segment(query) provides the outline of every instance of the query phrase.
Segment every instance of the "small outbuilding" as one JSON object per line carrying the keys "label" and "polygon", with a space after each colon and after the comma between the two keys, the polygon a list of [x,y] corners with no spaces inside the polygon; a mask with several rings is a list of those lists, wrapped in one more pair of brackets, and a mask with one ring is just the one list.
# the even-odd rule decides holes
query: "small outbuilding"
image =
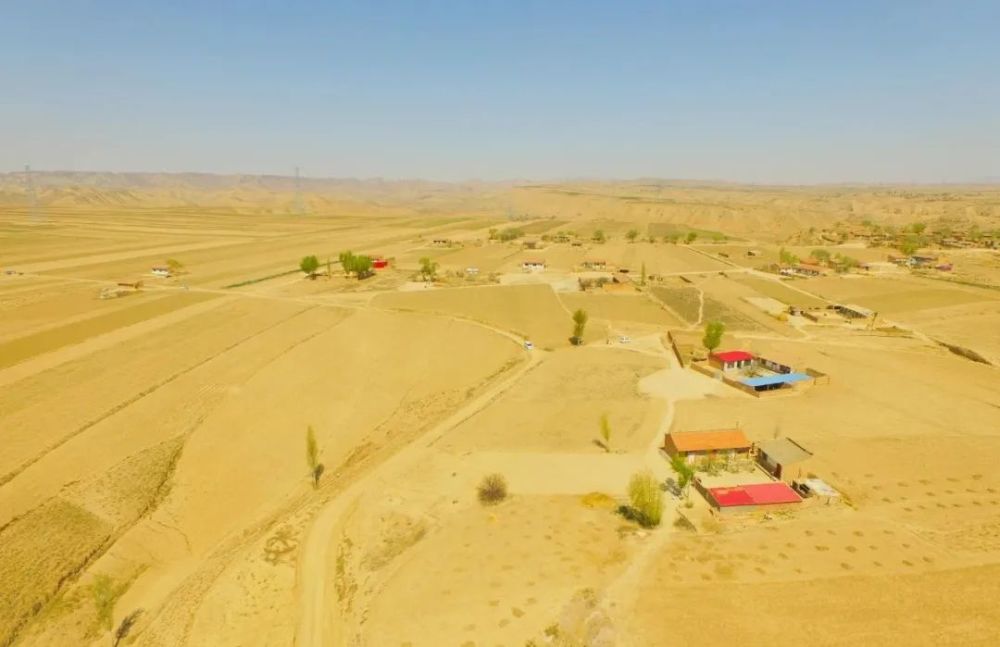
{"label": "small outbuilding", "polygon": [[804,469],[808,461],[813,457],[812,453],[790,438],[780,437],[760,443],[757,448],[757,463],[766,471],[777,479],[789,482],[804,477]]}
{"label": "small outbuilding", "polygon": [[165,266],[155,266],[151,268],[152,275],[163,278],[169,278],[172,274],[170,268]]}
{"label": "small outbuilding", "polygon": [[770,391],[790,387],[797,383],[807,381],[813,378],[804,373],[793,372],[791,373],[770,375],[746,378],[740,382],[758,392]]}
{"label": "small outbuilding", "polygon": [[734,370],[751,366],[755,357],[751,353],[740,350],[731,350],[733,351],[713,352],[709,357],[709,364],[724,371],[729,370]]}
{"label": "small outbuilding", "polygon": [[523,260],[521,267],[523,271],[530,272],[539,272],[544,271],[546,266],[544,260],[536,259]]}
{"label": "small outbuilding", "polygon": [[665,435],[663,450],[670,456],[681,456],[689,463],[693,463],[708,457],[734,458],[744,455],[749,456],[752,444],[743,432],[737,429],[678,432],[672,432]]}
{"label": "small outbuilding", "polygon": [[875,314],[872,310],[856,304],[837,304],[831,307],[841,315],[848,319],[869,319]]}

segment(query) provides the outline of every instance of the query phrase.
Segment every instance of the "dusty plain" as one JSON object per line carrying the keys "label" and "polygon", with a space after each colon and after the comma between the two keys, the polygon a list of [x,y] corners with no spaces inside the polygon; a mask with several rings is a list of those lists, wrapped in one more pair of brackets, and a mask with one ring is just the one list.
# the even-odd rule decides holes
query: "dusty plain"
{"label": "dusty plain", "polygon": [[[183,645],[528,646],[856,644],[991,645],[1000,643],[1000,471],[1000,251],[954,251],[954,275],[856,273],[788,280],[758,268],[778,257],[787,237],[830,220],[872,219],[890,224],[963,218],[995,230],[1000,222],[1000,190],[987,187],[756,188],[650,182],[449,186],[426,183],[306,182],[301,213],[286,179],[40,175],[34,208],[13,175],[0,180],[0,645],[107,645],[126,616],[136,620],[121,644],[163,647]],[[792,437],[816,454],[810,469],[842,493],[842,502],[783,513],[720,518],[695,494],[692,506],[668,492],[661,526],[645,530],[618,514],[631,475],[647,469],[663,482],[674,475],[659,449],[665,432],[738,426],[755,442]],[[670,330],[699,338],[706,322],[725,322],[724,344],[820,371],[830,379],[793,394],[757,399],[680,364],[667,338]],[[850,302],[878,311],[877,326],[823,324],[768,313],[761,303],[805,308]],[[363,281],[343,276],[336,259],[345,250],[391,258],[390,267]],[[606,289],[578,290],[583,262],[600,259],[620,281]],[[475,491],[484,474],[505,476],[510,496],[496,506],[482,506]],[[307,427],[314,428],[324,472],[313,488],[304,451]],[[875,262],[888,252],[850,242],[827,249]],[[571,345],[572,314],[581,308],[590,315],[581,346]],[[520,228],[537,248],[489,238],[504,228]],[[297,269],[310,253],[321,261],[313,280]],[[183,267],[166,279],[150,273],[170,258]],[[424,256],[439,263],[435,281],[418,276]],[[692,245],[665,242],[664,235],[700,231]],[[102,291],[138,281],[116,298],[98,298]],[[527,259],[545,260],[544,272],[521,271]],[[613,429],[606,447],[598,433],[602,415]],[[812,246],[787,246],[805,256]]]}

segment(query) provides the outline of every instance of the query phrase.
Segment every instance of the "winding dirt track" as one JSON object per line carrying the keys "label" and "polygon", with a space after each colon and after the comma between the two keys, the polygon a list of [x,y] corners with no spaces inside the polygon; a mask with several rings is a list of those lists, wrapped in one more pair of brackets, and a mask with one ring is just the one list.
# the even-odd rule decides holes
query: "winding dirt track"
{"label": "winding dirt track", "polygon": [[[365,490],[408,464],[418,461],[429,451],[429,447],[440,437],[489,405],[518,382],[525,375],[543,361],[544,353],[535,350],[528,362],[470,402],[354,483],[326,505],[315,518],[304,541],[298,564],[297,584],[300,614],[295,636],[295,646],[320,646],[328,644],[325,639],[330,604],[326,597],[327,554],[333,531],[346,509]],[[520,343],[520,338],[497,328],[497,332]]]}

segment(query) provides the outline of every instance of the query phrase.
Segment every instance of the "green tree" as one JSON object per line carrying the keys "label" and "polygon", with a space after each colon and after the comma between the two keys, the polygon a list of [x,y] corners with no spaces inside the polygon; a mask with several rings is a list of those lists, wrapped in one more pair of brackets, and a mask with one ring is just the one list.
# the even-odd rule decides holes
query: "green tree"
{"label": "green tree", "polygon": [[593,232],[592,237],[593,242],[602,243],[606,242],[606,236],[602,229],[598,229]]}
{"label": "green tree", "polygon": [[611,451],[610,443],[612,432],[609,421],[608,414],[604,412],[600,419],[600,434],[603,441],[603,445],[607,453]]}
{"label": "green tree", "polygon": [[498,236],[498,229],[494,228],[490,228],[488,231],[488,236],[489,240],[496,240]]}
{"label": "green tree", "polygon": [[794,253],[790,252],[783,247],[779,251],[779,257],[780,263],[786,265],[791,265],[799,263],[799,259]]}
{"label": "green tree", "polygon": [[915,237],[909,236],[899,241],[898,248],[903,254],[908,256],[917,252],[920,247],[919,242]]}
{"label": "green tree", "polygon": [[698,236],[697,232],[691,231],[686,235],[686,243],[689,244],[693,243],[698,237]]}
{"label": "green tree", "polygon": [[910,228],[913,233],[920,235],[926,230],[927,224],[923,222],[913,222]]}
{"label": "green tree", "polygon": [[436,276],[438,268],[438,263],[432,260],[428,257],[423,257],[419,259],[420,267],[420,273],[424,281],[432,281]]}
{"label": "green tree", "polygon": [[349,251],[343,251],[337,256],[345,276],[348,277],[353,270],[354,260],[354,253],[348,250]]}
{"label": "green tree", "polygon": [[180,272],[184,269],[183,263],[176,259],[172,258],[166,260],[166,264],[168,268],[172,274],[176,274]]}
{"label": "green tree", "polygon": [[373,261],[371,257],[366,255],[357,255],[352,257],[352,266],[351,268],[359,280],[363,279],[372,274]]}
{"label": "green tree", "polygon": [[326,275],[329,280],[332,276],[332,263],[330,258],[328,255],[326,262]]}
{"label": "green tree", "polygon": [[663,498],[663,493],[654,476],[649,472],[642,472],[633,475],[628,485],[628,493],[632,511],[637,521],[643,526],[649,528],[658,526],[662,520]]}
{"label": "green tree", "polygon": [[302,257],[299,268],[311,278],[315,278],[315,274],[320,265],[318,258],[314,255]]}
{"label": "green tree", "polygon": [[514,240],[523,236],[524,232],[520,229],[516,228],[508,228],[500,231],[498,235],[499,241],[506,242]]}
{"label": "green tree", "polygon": [[830,261],[831,257],[830,252],[824,249],[813,249],[810,253],[810,257],[818,261],[825,263]]}
{"label": "green tree", "polygon": [[319,460],[319,455],[320,451],[313,426],[307,426],[306,443],[306,454],[307,462],[314,489],[317,488],[324,469],[323,465]]}
{"label": "green tree", "polygon": [[629,242],[634,243],[636,239],[639,235],[639,231],[635,228],[629,230],[626,234],[626,238],[627,238]]}
{"label": "green tree", "polygon": [[720,344],[725,331],[725,326],[723,322],[719,321],[713,321],[706,324],[704,336],[702,341],[705,348],[710,352],[714,351]]}
{"label": "green tree", "polygon": [[833,260],[837,273],[844,273],[852,269],[860,266],[860,262],[854,258],[846,255],[842,255],[838,253]]}
{"label": "green tree", "polygon": [[647,276],[646,269],[646,264],[643,262],[641,266],[641,279],[640,284],[645,287],[646,283]]}
{"label": "green tree", "polygon": [[668,239],[670,243],[675,245],[679,243],[680,239],[680,235],[676,233],[669,235]]}
{"label": "green tree", "polygon": [[573,330],[573,334],[571,338],[571,343],[575,345],[579,345],[583,343],[583,337],[586,325],[589,318],[587,313],[582,309],[578,309],[572,314],[572,319],[574,323]]}
{"label": "green tree", "polygon": [[671,468],[677,476],[677,486],[686,496],[689,491],[689,486],[692,481],[695,473],[688,463],[685,457],[678,454],[673,456],[670,463]]}

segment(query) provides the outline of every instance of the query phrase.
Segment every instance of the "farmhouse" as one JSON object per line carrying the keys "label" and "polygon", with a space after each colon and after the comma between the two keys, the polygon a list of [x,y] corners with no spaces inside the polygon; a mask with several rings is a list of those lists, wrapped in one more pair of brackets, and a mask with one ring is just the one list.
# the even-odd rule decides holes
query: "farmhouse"
{"label": "farmhouse", "polygon": [[605,260],[584,260],[582,263],[582,267],[587,270],[596,271],[605,270],[607,265]]}
{"label": "farmhouse", "polygon": [[665,435],[663,450],[670,456],[681,456],[689,463],[696,462],[707,457],[721,457],[726,459],[749,455],[752,446],[749,440],[741,430],[737,429],[724,430],[693,431],[683,432],[672,432]]}
{"label": "farmhouse", "polygon": [[447,247],[451,245],[451,240],[446,238],[436,238],[432,240],[432,245],[438,246]]}
{"label": "farmhouse", "polygon": [[939,258],[935,256],[919,255],[912,255],[909,260],[909,264],[913,267],[917,267],[917,268],[929,266],[937,263]]}
{"label": "farmhouse", "polygon": [[733,351],[713,352],[709,357],[709,365],[725,370],[734,370],[751,366],[755,357],[749,352],[738,350]]}
{"label": "farmhouse", "polygon": [[540,272],[545,270],[545,260],[531,259],[529,260],[524,260],[521,265],[523,271],[530,272]]}
{"label": "farmhouse", "polygon": [[789,483],[805,476],[803,470],[807,461],[814,455],[790,438],[780,437],[760,443],[757,447],[757,462],[761,467],[775,478]]}
{"label": "farmhouse", "polygon": [[788,484],[779,481],[775,482],[747,484],[730,487],[723,487],[707,488],[704,493],[708,501],[718,512],[727,513],[753,512],[765,508],[769,509],[786,508],[801,502],[802,498]]}
{"label": "farmhouse", "polygon": [[169,278],[172,274],[170,268],[165,266],[155,266],[151,269],[152,275],[164,278]]}
{"label": "farmhouse", "polygon": [[832,309],[842,316],[848,319],[870,319],[875,313],[871,310],[862,306],[851,304],[836,304],[831,307]]}
{"label": "farmhouse", "polygon": [[479,268],[474,266],[470,266],[465,268],[465,274],[468,276],[477,276],[479,273]]}
{"label": "farmhouse", "polygon": [[827,269],[817,265],[813,265],[801,263],[791,267],[793,273],[800,276],[811,277],[821,276],[830,273]]}

